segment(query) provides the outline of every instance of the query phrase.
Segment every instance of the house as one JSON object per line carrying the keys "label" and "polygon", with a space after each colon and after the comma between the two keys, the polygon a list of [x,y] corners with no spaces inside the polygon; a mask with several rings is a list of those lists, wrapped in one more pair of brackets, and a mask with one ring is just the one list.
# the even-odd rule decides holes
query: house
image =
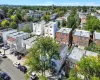
{"label": "house", "polygon": [[96,10],[97,13],[100,13],[100,10]]}
{"label": "house", "polygon": [[100,33],[95,31],[93,35],[93,40],[96,45],[100,46]]}
{"label": "house", "polygon": [[73,37],[73,43],[78,46],[84,46],[82,47],[88,46],[90,38],[90,32],[89,31],[81,30],[76,29],[74,32]]}
{"label": "house", "polygon": [[55,20],[58,22],[60,22],[60,26],[62,26],[62,24],[63,20],[67,20],[66,19],[62,17],[59,17]]}
{"label": "house", "polygon": [[66,62],[66,67],[67,67],[66,71],[65,71],[67,75],[69,74],[70,70],[70,69],[75,67],[77,70],[77,62],[80,62],[82,57],[92,56],[97,57],[98,54],[94,52],[88,51],[82,50],[84,49],[79,49],[78,47],[74,47],[69,56],[67,57]]}
{"label": "house", "polygon": [[85,24],[86,22],[86,18],[82,18],[81,20],[81,24]]}
{"label": "house", "polygon": [[41,13],[35,13],[33,14],[34,18],[40,18],[44,15]]}
{"label": "house", "polygon": [[79,17],[81,20],[81,24],[82,24],[86,23],[86,19],[87,13],[83,13],[79,12]]}
{"label": "house", "polygon": [[46,23],[44,22],[46,21],[43,21],[39,22],[33,23],[33,34],[36,35],[43,35],[44,33],[44,28]]}
{"label": "house", "polygon": [[16,51],[21,53],[25,53],[26,49],[25,47],[27,47],[25,45],[23,46],[21,41],[26,39],[30,38],[30,34],[28,33],[23,32],[19,31],[21,32],[12,32],[8,34],[7,35],[7,43],[10,47],[10,49],[12,49]]}
{"label": "house", "polygon": [[23,23],[19,23],[18,26],[18,30],[21,31],[25,26],[29,26],[28,27],[32,32],[33,28],[32,30],[33,26],[32,22],[21,22]]}
{"label": "house", "polygon": [[8,42],[7,41],[7,34],[14,32],[17,32],[17,30],[13,29],[2,29],[4,30],[0,30],[0,35],[2,38],[4,43]]}
{"label": "house", "polygon": [[100,20],[100,15],[95,16],[98,17],[96,18]]}
{"label": "house", "polygon": [[50,37],[54,39],[57,31],[58,31],[58,22],[55,22],[51,21],[45,25],[44,30],[44,36],[46,37]]}
{"label": "house", "polygon": [[70,28],[61,28],[60,30],[56,32],[56,41],[61,44],[71,44],[72,42],[72,29]]}
{"label": "house", "polygon": [[50,18],[51,20],[55,20],[58,16],[58,15],[59,14],[56,13],[52,14]]}
{"label": "house", "polygon": [[63,17],[67,22],[69,15],[70,17],[70,12],[69,14],[68,11]]}

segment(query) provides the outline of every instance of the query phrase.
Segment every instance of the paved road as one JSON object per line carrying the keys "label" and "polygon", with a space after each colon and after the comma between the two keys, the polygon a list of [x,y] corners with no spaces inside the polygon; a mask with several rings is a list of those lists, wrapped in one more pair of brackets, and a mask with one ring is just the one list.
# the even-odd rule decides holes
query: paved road
{"label": "paved road", "polygon": [[13,66],[11,60],[10,61],[7,57],[6,59],[2,59],[2,63],[0,65],[0,69],[1,69],[5,72],[10,76],[12,80],[24,80],[24,74],[19,70],[15,67]]}

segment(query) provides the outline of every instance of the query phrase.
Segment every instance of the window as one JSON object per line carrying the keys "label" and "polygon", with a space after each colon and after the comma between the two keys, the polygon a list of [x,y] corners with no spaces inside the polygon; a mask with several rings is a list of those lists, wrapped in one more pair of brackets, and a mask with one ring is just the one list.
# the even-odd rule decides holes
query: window
{"label": "window", "polygon": [[49,27],[52,28],[52,26]]}

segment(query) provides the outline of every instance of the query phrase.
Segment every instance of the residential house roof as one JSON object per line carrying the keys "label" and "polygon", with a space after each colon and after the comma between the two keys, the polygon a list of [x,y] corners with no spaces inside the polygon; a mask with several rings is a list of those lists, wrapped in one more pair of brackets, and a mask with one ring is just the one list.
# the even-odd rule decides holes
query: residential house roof
{"label": "residential house roof", "polygon": [[79,36],[86,37],[90,37],[90,32],[85,30],[80,30],[76,29],[74,33],[74,35]]}
{"label": "residential house roof", "polygon": [[72,29],[70,28],[62,28],[58,31],[57,32],[68,34],[70,33]]}
{"label": "residential house roof", "polygon": [[82,57],[85,52],[84,50],[83,52],[83,50],[76,47],[74,47],[71,53],[68,57],[71,62],[75,63],[80,61]]}
{"label": "residential house roof", "polygon": [[100,40],[100,33],[95,31],[94,34],[95,39],[96,39]]}
{"label": "residential house roof", "polygon": [[71,62],[76,63],[80,61],[83,56],[95,56],[96,58],[97,54],[98,53],[93,52],[80,49],[76,47],[74,47],[72,51],[68,57],[68,58]]}

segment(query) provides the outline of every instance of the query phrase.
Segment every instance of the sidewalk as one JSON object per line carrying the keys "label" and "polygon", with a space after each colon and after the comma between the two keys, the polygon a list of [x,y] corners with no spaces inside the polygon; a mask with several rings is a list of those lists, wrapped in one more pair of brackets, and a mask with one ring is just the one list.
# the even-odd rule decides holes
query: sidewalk
{"label": "sidewalk", "polygon": [[[13,55],[15,54],[10,54],[10,50],[9,49],[5,51],[5,53],[8,59],[9,59],[13,62],[17,62],[21,64],[22,66],[24,64],[25,60],[25,58],[21,58],[21,60],[17,60],[17,57]],[[4,53],[4,50],[2,49],[0,49],[1,52]]]}

